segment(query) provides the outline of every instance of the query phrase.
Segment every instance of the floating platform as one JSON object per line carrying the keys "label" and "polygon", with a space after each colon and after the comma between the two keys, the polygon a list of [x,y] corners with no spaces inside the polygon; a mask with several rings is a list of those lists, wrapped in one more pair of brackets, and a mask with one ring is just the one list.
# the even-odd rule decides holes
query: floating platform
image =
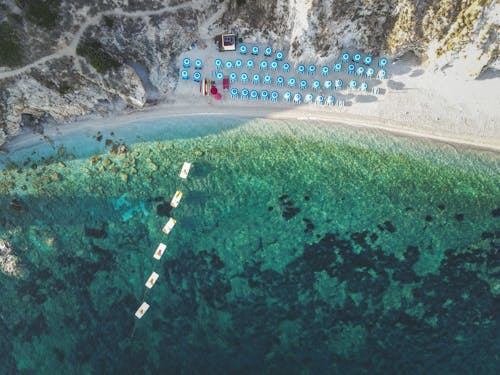
{"label": "floating platform", "polygon": [[145,313],[146,313],[150,306],[148,303],[144,302],[143,302],[136,312],[135,314],[136,318],[141,319]]}
{"label": "floating platform", "polygon": [[152,273],[145,284],[145,286],[149,288],[150,290],[153,287],[157,280],[159,276],[160,275],[155,272],[152,272]]}
{"label": "floating platform", "polygon": [[176,223],[176,220],[172,218],[170,218],[163,228],[162,230],[165,234],[169,234],[171,230],[172,230]]}
{"label": "floating platform", "polygon": [[166,249],[166,245],[162,243],[160,243],[155,251],[154,255],[153,257],[158,260],[160,260],[163,254]]}
{"label": "floating platform", "polygon": [[182,192],[177,190],[172,199],[170,203],[171,206],[175,208],[177,207],[181,199],[183,194]]}
{"label": "floating platform", "polygon": [[186,179],[188,176],[191,165],[191,163],[185,162],[184,163],[181,170],[179,177]]}

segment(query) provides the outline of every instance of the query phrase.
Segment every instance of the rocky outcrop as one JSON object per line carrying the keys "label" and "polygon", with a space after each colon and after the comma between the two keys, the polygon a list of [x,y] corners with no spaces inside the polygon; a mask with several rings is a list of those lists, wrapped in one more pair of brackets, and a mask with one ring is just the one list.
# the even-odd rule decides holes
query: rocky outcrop
{"label": "rocky outcrop", "polygon": [[20,265],[19,259],[13,254],[12,247],[10,243],[1,239],[0,240],[0,271],[6,275],[10,276],[14,276],[18,277],[23,275],[23,271]]}

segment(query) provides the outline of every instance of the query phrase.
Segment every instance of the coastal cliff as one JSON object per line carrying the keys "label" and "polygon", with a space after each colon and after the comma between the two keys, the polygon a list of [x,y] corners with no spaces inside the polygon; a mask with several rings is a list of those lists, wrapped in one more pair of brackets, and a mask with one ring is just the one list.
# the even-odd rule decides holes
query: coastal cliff
{"label": "coastal cliff", "polygon": [[177,56],[194,43],[203,48],[217,30],[235,30],[247,42],[263,42],[269,40],[285,49],[292,60],[332,59],[344,49],[352,48],[376,55],[383,54],[395,57],[410,53],[414,54],[424,69],[455,69],[470,79],[476,78],[486,71],[499,69],[499,6],[492,0],[400,0],[356,0],[347,3],[339,0],[269,0],[181,1],[82,1],[77,3],[63,0],[21,0],[4,2],[0,7],[0,145],[20,132],[24,126],[43,132],[43,122],[67,122],[86,116],[101,116],[129,109],[141,108],[170,100],[178,78]]}

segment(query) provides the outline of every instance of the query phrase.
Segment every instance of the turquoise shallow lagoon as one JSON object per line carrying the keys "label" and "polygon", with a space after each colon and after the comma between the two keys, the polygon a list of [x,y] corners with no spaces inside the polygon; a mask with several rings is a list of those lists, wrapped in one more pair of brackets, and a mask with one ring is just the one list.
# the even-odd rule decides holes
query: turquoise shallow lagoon
{"label": "turquoise shallow lagoon", "polygon": [[[290,374],[494,374],[500,366],[499,314],[500,300],[500,156],[494,153],[319,122],[188,116],[133,124],[100,132],[77,133],[4,156],[0,160],[0,238],[11,245],[0,250],[0,352],[3,374],[126,374],[130,373],[233,374],[283,373]],[[188,180],[177,176],[184,160],[194,163]],[[140,321],[133,315],[143,299],[152,306]],[[177,189],[185,194],[178,208],[171,209],[168,202]],[[160,230],[171,215],[178,221],[168,237]],[[155,287],[146,291],[144,283],[153,270],[160,275]],[[151,257],[160,241],[168,245],[160,262]]]}

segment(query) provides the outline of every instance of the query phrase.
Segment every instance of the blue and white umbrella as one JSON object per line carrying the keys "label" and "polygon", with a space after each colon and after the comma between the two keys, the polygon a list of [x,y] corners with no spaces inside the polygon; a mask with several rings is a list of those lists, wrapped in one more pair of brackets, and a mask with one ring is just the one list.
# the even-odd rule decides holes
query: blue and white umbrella
{"label": "blue and white umbrella", "polygon": [[270,57],[271,56],[273,51],[272,52],[272,48],[268,46],[268,48],[267,46],[264,50],[264,55],[268,57]]}
{"label": "blue and white umbrella", "polygon": [[374,75],[374,69],[370,67],[366,70],[366,77],[368,78],[372,78]]}
{"label": "blue and white umbrella", "polygon": [[271,75],[267,74],[266,74],[263,79],[263,83],[267,85],[270,85],[272,83],[272,79]]}
{"label": "blue and white umbrella", "polygon": [[248,89],[244,88],[241,91],[241,99],[248,99],[249,91]]}
{"label": "blue and white umbrella", "polygon": [[248,59],[246,65],[247,69],[253,69],[254,67],[254,61],[252,59]]}
{"label": "blue and white umbrella", "polygon": [[368,66],[371,65],[372,61],[372,57],[370,56],[365,56],[364,60],[364,64]]}
{"label": "blue and white umbrella", "polygon": [[288,80],[287,85],[290,87],[295,87],[296,85],[296,79],[294,77],[290,77]]}
{"label": "blue and white umbrella", "polygon": [[349,64],[348,67],[348,74],[353,74],[355,69],[355,65],[353,64]]}
{"label": "blue and white umbrella", "polygon": [[329,74],[330,68],[327,66],[322,66],[321,71],[323,76],[327,76]]}
{"label": "blue and white umbrella", "polygon": [[335,101],[335,97],[331,95],[329,95],[326,100],[326,104],[330,106],[333,105],[334,105]]}
{"label": "blue and white umbrella", "polygon": [[283,76],[279,76],[276,78],[276,82],[277,86],[282,87],[284,84],[284,78]]}
{"label": "blue and white umbrella", "polygon": [[278,92],[274,91],[272,92],[271,93],[271,101],[275,102],[279,99],[279,95]]}
{"label": "blue and white umbrella", "polygon": [[243,63],[241,59],[237,59],[236,61],[235,59],[235,68],[241,69],[243,65]]}
{"label": "blue and white umbrella", "polygon": [[350,56],[349,53],[346,52],[342,54],[342,60],[345,62],[349,61]]}
{"label": "blue and white umbrella", "polygon": [[260,70],[267,70],[268,68],[268,62],[265,60],[261,60],[260,64],[259,65]]}
{"label": "blue and white umbrella", "polygon": [[223,65],[222,60],[220,59],[215,59],[215,65],[216,69],[221,69]]}
{"label": "blue and white umbrella", "polygon": [[290,70],[290,64],[288,62],[284,62],[286,63],[283,63],[282,67],[282,71],[285,73],[288,73]]}
{"label": "blue and white umbrella", "polygon": [[384,69],[380,69],[378,73],[377,72],[377,77],[378,79],[382,79],[386,78],[387,73],[386,72]]}
{"label": "blue and white umbrella", "polygon": [[386,58],[380,58],[378,63],[379,67],[383,67],[382,68],[386,66],[388,63],[388,59]]}
{"label": "blue and white umbrella", "polygon": [[277,71],[278,69],[278,62],[276,61],[272,61],[270,64],[270,69],[273,71]]}
{"label": "blue and white umbrella", "polygon": [[181,76],[183,80],[187,80],[189,79],[189,75],[187,70],[182,70],[181,72]]}
{"label": "blue and white umbrella", "polygon": [[187,57],[183,59],[183,68],[190,68],[191,64],[191,62],[190,58],[187,58]]}
{"label": "blue and white umbrella", "polygon": [[240,78],[241,83],[245,83],[244,84],[248,83],[248,74],[246,73],[241,73]]}
{"label": "blue and white umbrella", "polygon": [[362,82],[360,86],[360,90],[366,92],[368,89],[368,84],[366,82]]}
{"label": "blue and white umbrella", "polygon": [[261,93],[261,100],[265,101],[268,100],[269,96],[269,92],[266,90],[262,90]]}
{"label": "blue and white umbrella", "polygon": [[229,75],[230,83],[236,83],[237,78],[237,74],[235,72],[231,72]]}
{"label": "blue and white umbrella", "polygon": [[365,68],[363,66],[359,66],[356,70],[356,75],[360,76],[364,76],[363,75],[365,71]]}
{"label": "blue and white umbrella", "polygon": [[281,61],[284,59],[284,53],[281,51],[277,51],[276,54],[276,60]]}
{"label": "blue and white umbrella", "polygon": [[236,88],[232,88],[230,92],[231,92],[231,97],[232,99],[236,99],[238,96],[238,89]]}
{"label": "blue and white umbrella", "polygon": [[253,46],[252,49],[252,55],[258,56],[256,55],[258,55],[260,50],[258,46]]}
{"label": "blue and white umbrella", "polygon": [[245,55],[247,54],[247,46],[243,44],[241,44],[239,48],[240,54]]}
{"label": "blue and white umbrella", "polygon": [[258,100],[259,96],[257,91],[255,90],[251,90],[250,94],[250,98],[253,100]]}
{"label": "blue and white umbrella", "polygon": [[342,70],[342,64],[339,62],[335,64],[334,67],[334,71],[337,72],[341,72]]}
{"label": "blue and white umbrella", "polygon": [[355,80],[351,80],[349,83],[349,87],[352,89],[356,89],[358,85],[358,82]]}
{"label": "blue and white umbrella", "polygon": [[334,85],[335,83],[335,88],[336,90],[341,89],[342,89],[343,85],[343,81],[340,79],[336,79]]}
{"label": "blue and white umbrella", "polygon": [[299,64],[297,68],[297,73],[302,74],[304,74],[306,69],[305,65],[301,64]]}
{"label": "blue and white umbrella", "polygon": [[221,72],[217,72],[216,77],[218,80],[222,80],[224,78],[224,74]]}
{"label": "blue and white umbrella", "polygon": [[260,74],[254,74],[252,80],[252,84],[256,85],[260,83]]}
{"label": "blue and white umbrella", "polygon": [[194,71],[193,78],[194,82],[200,82],[201,78],[201,73],[197,71],[195,73]]}
{"label": "blue and white umbrella", "polygon": [[324,97],[322,95],[318,95],[316,98],[316,104],[320,104],[320,105],[324,104]]}
{"label": "blue and white umbrella", "polygon": [[328,80],[324,82],[324,85],[325,89],[329,90],[332,89],[333,83],[331,80]]}
{"label": "blue and white umbrella", "polygon": [[302,95],[300,93],[296,93],[294,96],[293,101],[296,104],[301,104],[302,102]]}
{"label": "blue and white umbrella", "polygon": [[233,67],[233,62],[229,60],[225,62],[225,68],[228,69],[232,69]]}
{"label": "blue and white umbrella", "polygon": [[359,63],[361,60],[361,54],[357,53],[356,52],[353,56],[353,60],[355,63]]}
{"label": "blue and white umbrella", "polygon": [[311,93],[309,93],[305,95],[304,99],[304,103],[311,103],[313,101],[314,95]]}
{"label": "blue and white umbrella", "polygon": [[291,98],[291,93],[289,91],[285,91],[287,92],[284,92],[283,96],[283,100],[286,102],[290,102]]}
{"label": "blue and white umbrella", "polygon": [[299,84],[300,89],[304,90],[305,89],[307,88],[307,80],[301,80]]}
{"label": "blue and white umbrella", "polygon": [[312,87],[314,90],[318,90],[321,86],[321,84],[319,80],[315,80],[314,82],[313,80]]}
{"label": "blue and white umbrella", "polygon": [[316,73],[316,65],[312,64],[308,66],[308,74],[313,75]]}
{"label": "blue and white umbrella", "polygon": [[195,69],[202,69],[203,65],[203,63],[201,59],[196,59],[194,63],[195,67]]}

